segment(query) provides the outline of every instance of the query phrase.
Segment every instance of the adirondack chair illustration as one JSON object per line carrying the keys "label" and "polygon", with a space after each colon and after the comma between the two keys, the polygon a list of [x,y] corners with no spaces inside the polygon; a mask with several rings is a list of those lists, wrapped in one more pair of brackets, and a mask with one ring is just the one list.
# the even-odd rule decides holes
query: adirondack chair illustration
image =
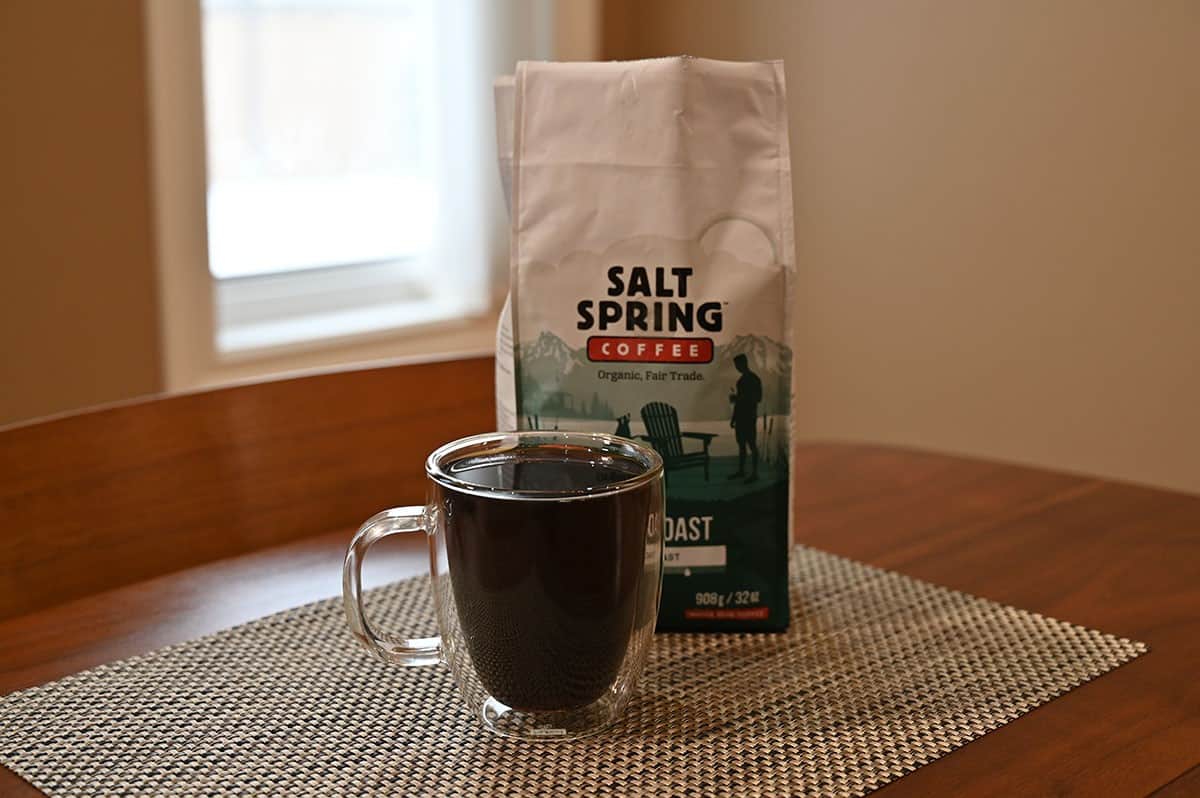
{"label": "adirondack chair illustration", "polygon": [[[641,408],[641,417],[647,433],[639,437],[649,442],[663,459],[666,472],[693,467],[703,467],[705,482],[709,479],[709,447],[716,434],[691,432],[681,432],[677,412],[673,406],[660,402],[651,402]],[[684,439],[697,440],[702,443],[704,449],[697,451],[685,451],[683,443]]]}

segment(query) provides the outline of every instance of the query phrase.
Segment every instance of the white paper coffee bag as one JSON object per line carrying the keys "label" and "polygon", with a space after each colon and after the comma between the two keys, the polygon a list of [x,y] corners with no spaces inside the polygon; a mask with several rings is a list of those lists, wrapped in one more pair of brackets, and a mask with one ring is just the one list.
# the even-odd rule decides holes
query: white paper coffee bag
{"label": "white paper coffee bag", "polygon": [[[498,421],[505,427],[603,431],[642,439],[663,454],[668,495],[667,554],[659,628],[675,630],[776,630],[788,626],[789,467],[791,406],[790,285],[794,269],[790,164],[783,65],[779,62],[735,63],[680,57],[632,62],[588,63],[520,63],[512,84],[497,82],[498,121],[512,96],[511,295],[498,335],[497,384]],[[502,171],[508,134],[498,132]]]}

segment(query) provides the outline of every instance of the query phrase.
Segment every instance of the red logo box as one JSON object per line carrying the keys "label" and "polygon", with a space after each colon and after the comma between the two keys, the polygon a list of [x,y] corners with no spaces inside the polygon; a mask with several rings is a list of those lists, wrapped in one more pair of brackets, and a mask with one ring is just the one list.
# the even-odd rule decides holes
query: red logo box
{"label": "red logo box", "polygon": [[587,355],[589,360],[595,362],[656,363],[709,363],[713,360],[714,347],[712,339],[706,338],[607,337],[594,336],[587,339]]}

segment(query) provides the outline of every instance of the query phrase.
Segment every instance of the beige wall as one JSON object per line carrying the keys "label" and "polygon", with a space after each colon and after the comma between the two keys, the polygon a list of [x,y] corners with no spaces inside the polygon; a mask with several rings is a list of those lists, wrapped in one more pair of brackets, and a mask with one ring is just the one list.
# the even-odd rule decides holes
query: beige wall
{"label": "beige wall", "polygon": [[0,328],[0,423],[155,391],[162,388],[146,150],[145,89],[140,0],[107,0],[95,3],[72,0],[6,0],[0,4]]}
{"label": "beige wall", "polygon": [[895,0],[874,3],[663,0],[653,3],[608,2],[604,22],[605,56],[624,58],[678,53],[735,59],[784,57],[789,81],[800,293],[798,300],[799,425],[805,437],[897,443],[1018,461],[1200,492],[1200,4],[1191,1]]}

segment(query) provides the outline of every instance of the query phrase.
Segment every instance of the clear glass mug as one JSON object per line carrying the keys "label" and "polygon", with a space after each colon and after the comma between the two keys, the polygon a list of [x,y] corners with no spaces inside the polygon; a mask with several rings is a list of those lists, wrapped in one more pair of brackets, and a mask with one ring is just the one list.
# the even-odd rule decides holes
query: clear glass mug
{"label": "clear glass mug", "polygon": [[[663,464],[657,452],[633,441],[605,434],[532,431],[478,435],[449,443],[432,452],[426,463],[428,489],[426,505],[391,509],[369,519],[352,538],[343,567],[343,596],[350,629],[367,649],[387,662],[416,666],[446,663],[469,709],[491,730],[505,736],[570,739],[600,731],[621,715],[645,663],[655,624],[661,588],[664,511]],[[425,533],[430,547],[431,583],[440,637],[407,639],[378,634],[365,619],[361,591],[361,566],[366,550],[381,538],[402,533]]]}

